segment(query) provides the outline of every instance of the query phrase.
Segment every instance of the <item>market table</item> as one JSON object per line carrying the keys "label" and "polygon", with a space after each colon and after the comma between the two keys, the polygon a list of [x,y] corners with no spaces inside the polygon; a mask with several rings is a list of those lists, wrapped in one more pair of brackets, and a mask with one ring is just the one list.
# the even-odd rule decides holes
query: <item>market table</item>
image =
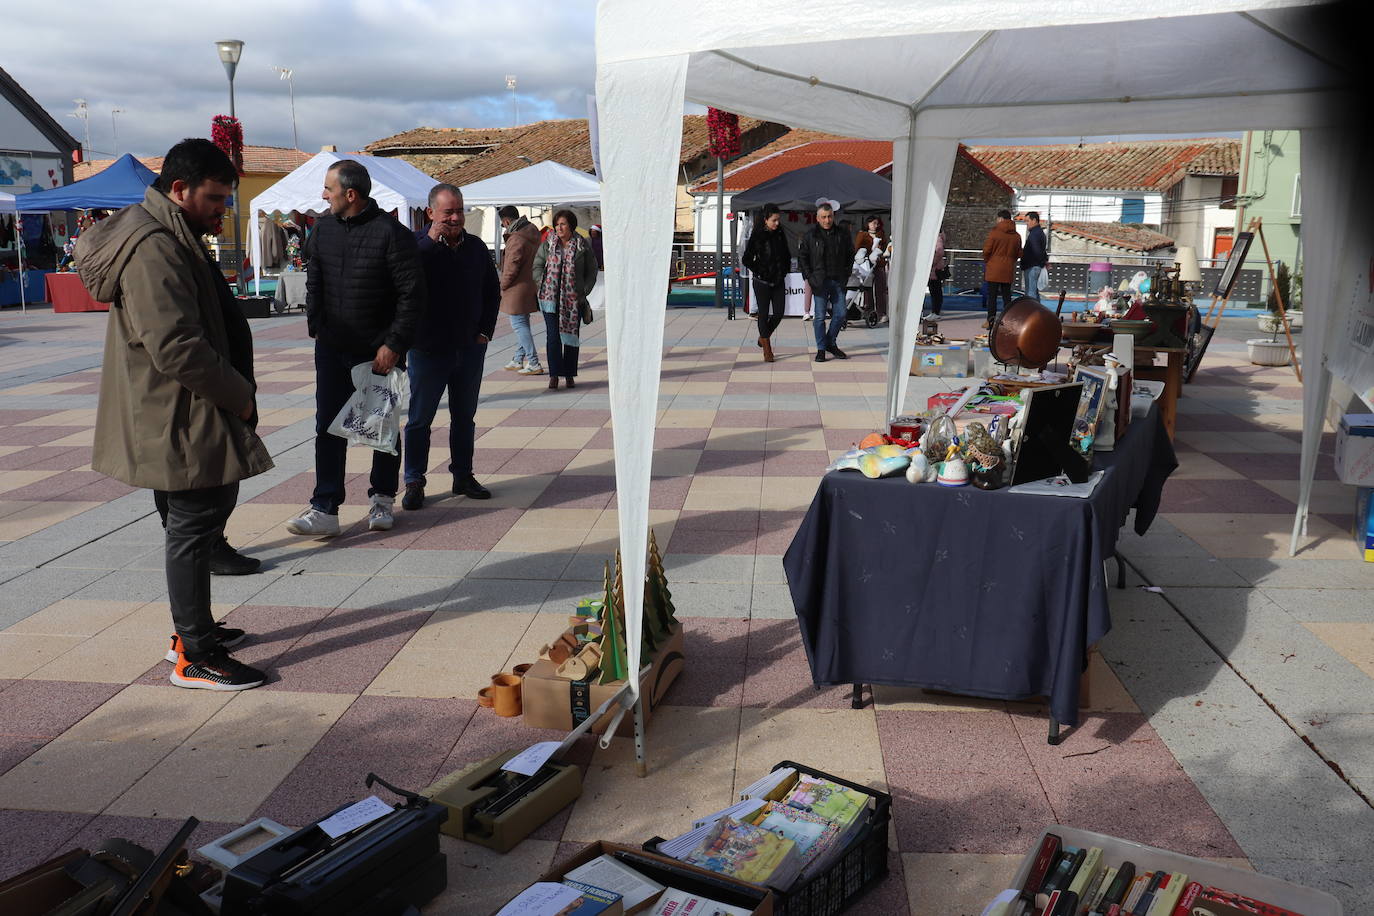
{"label": "market table", "polygon": [[1157,402],[1144,415],[1136,417],[1114,451],[1097,453],[1094,468],[1107,471],[1091,496],[1086,499],[910,484],[902,476],[872,480],[854,472],[828,472],[784,557],[784,566],[814,682],[821,686],[872,684],[926,688],[998,699],[1050,698],[1051,742],[1057,741],[1058,723],[1077,725],[1080,682],[1088,649],[1111,629],[1104,561],[1114,556],[1117,534],[1134,506],[1136,532],[1144,534],[1156,514],[1165,480],[1178,465]]}
{"label": "market table", "polygon": [[274,299],[274,310],[280,313],[296,307],[304,307],[306,302],[306,273],[302,271],[285,271],[277,277],[277,287]]}
{"label": "market table", "polygon": [[98,302],[91,297],[82,283],[78,274],[71,272],[56,272],[45,275],[45,294],[55,313],[86,312],[103,312],[109,310],[109,304]]}

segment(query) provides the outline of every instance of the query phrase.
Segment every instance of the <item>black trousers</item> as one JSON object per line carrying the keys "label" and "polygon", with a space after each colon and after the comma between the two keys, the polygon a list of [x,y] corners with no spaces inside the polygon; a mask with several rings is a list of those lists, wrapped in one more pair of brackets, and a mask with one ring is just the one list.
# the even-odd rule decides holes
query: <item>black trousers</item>
{"label": "black trousers", "polygon": [[[315,349],[316,389],[316,436],[315,440],[316,484],[310,506],[335,516],[345,497],[346,460],[348,444],[346,440],[328,432],[328,427],[355,391],[351,373],[354,364],[372,361],[372,356],[364,354],[352,355],[338,351],[316,340]],[[373,449],[371,459],[372,464],[368,497],[377,494],[394,498],[398,492],[402,457]],[[398,436],[397,451],[401,451],[402,445]]]}
{"label": "black trousers", "polygon": [[943,294],[943,282],[939,280],[929,280],[927,285],[930,298],[931,308],[931,313],[937,315],[941,314],[944,295]]}
{"label": "black trousers", "polygon": [[549,377],[571,379],[577,376],[580,347],[563,344],[559,328],[559,314],[555,312],[542,312],[546,330],[546,342],[547,368]]}
{"label": "black trousers", "polygon": [[769,338],[780,324],[785,314],[785,304],[786,290],[785,283],[771,284],[756,277],[753,280],[753,289],[760,337]]}
{"label": "black trousers", "polygon": [[1005,283],[989,282],[988,287],[988,292],[986,305],[988,318],[990,322],[996,318],[998,312],[997,301],[999,294],[1003,300],[1003,310],[1010,306],[1012,301],[1011,283]]}
{"label": "black trousers", "polygon": [[223,535],[225,526],[236,504],[239,487],[238,482],[214,487],[176,491],[154,491],[155,503],[167,509],[165,563],[170,607],[174,627],[188,657],[197,661],[219,648],[214,636],[215,624],[211,613],[210,558]]}

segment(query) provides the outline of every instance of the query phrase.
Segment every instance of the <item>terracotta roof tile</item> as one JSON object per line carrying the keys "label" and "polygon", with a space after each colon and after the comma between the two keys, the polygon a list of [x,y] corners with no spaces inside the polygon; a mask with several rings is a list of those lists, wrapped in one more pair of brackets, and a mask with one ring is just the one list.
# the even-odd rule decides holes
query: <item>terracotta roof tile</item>
{"label": "terracotta roof tile", "polygon": [[1078,237],[1132,251],[1147,252],[1174,245],[1174,238],[1150,229],[1118,222],[1084,222],[1059,220],[1050,224],[1051,231]]}
{"label": "terracotta roof tile", "polygon": [[[313,154],[288,148],[246,145],[243,151],[243,168],[245,173],[287,174],[311,158]],[[74,180],[81,180],[102,172],[116,161],[115,159],[96,159],[74,165]],[[153,171],[160,173],[165,157],[137,157],[140,162]]]}
{"label": "terracotta roof tile", "polygon": [[1020,189],[1062,188],[1075,189],[1166,191],[1188,174],[1238,175],[1239,140],[1226,138],[1198,139],[1109,143],[1008,146],[980,146],[970,148],[972,154],[1008,183]]}
{"label": "terracotta roof tile", "polygon": [[443,128],[421,127],[405,131],[367,144],[364,148],[365,154],[408,149],[482,147],[504,142],[524,131],[529,125],[517,127],[499,128]]}

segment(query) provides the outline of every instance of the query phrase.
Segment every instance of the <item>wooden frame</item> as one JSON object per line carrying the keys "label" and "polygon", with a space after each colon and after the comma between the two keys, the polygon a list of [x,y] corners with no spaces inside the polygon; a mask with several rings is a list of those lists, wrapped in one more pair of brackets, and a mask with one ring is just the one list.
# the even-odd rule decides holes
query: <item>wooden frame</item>
{"label": "wooden frame", "polygon": [[1237,234],[1234,239],[1232,248],[1212,293],[1213,297],[1229,298],[1237,276],[1248,254],[1248,250],[1254,239],[1254,232],[1246,231]]}

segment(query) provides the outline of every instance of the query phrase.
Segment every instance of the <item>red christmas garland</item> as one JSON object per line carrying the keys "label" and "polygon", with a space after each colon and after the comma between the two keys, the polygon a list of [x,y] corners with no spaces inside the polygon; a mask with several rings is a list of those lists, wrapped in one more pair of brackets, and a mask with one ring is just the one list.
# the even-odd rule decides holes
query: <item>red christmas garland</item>
{"label": "red christmas garland", "polygon": [[238,171],[242,174],[243,150],[243,133],[241,123],[238,119],[227,115],[216,115],[212,120],[212,142],[229,156]]}
{"label": "red christmas garland", "polygon": [[712,156],[722,159],[730,159],[740,154],[741,146],[738,115],[709,107],[707,117],[709,136],[708,150]]}

